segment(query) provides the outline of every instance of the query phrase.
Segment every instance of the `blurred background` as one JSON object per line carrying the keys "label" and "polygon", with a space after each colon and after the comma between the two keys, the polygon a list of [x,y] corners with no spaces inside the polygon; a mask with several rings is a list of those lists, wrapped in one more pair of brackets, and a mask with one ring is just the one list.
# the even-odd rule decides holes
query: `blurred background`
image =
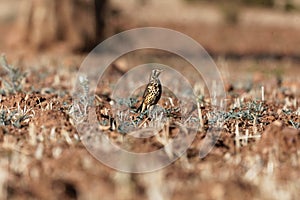
{"label": "blurred background", "polygon": [[251,57],[258,59],[268,58],[280,60],[286,58],[299,61],[300,53],[300,0],[170,0],[159,1],[155,0],[66,0],[62,1],[56,0],[25,0],[21,2],[17,0],[0,0],[0,48],[1,52],[26,54],[31,53],[43,53],[48,51],[80,53],[87,52],[104,39],[117,33],[132,28],[150,26],[159,26],[177,30],[190,36],[201,44],[214,57],[221,56],[238,59]]}
{"label": "blurred background", "polygon": [[[252,82],[262,85],[271,81],[278,82],[284,75],[288,86],[297,78],[295,71],[299,71],[300,53],[300,0],[167,0],[162,1],[156,0],[66,0],[62,1],[56,0],[24,0],[20,2],[16,0],[0,0],[0,52],[4,53],[16,64],[21,63],[28,66],[41,65],[41,59],[46,66],[59,62],[63,65],[74,65],[79,66],[82,61],[89,51],[102,41],[115,34],[132,28],[152,26],[170,28],[181,32],[191,37],[197,41],[207,50],[223,73],[225,83],[233,84],[237,87],[247,87],[240,85]],[[131,62],[132,58],[128,58],[122,70],[128,70],[139,62]]]}
{"label": "blurred background", "polygon": [[[293,91],[282,96],[281,101],[291,93],[299,96],[300,32],[300,0],[86,0],[0,0],[0,54],[5,53],[9,63],[30,72],[25,82],[32,93],[33,88],[41,88],[41,93],[51,94],[47,100],[55,102],[55,94],[60,97],[70,94],[79,66],[89,51],[102,41],[115,34],[132,28],[154,26],[174,29],[189,36],[200,43],[213,58],[222,73],[227,90],[258,91],[256,96],[261,97],[261,86],[265,87],[265,92],[271,95],[274,90],[288,88]],[[150,199],[295,199],[299,196],[299,149],[292,154],[283,152],[285,156],[291,157],[291,161],[284,163],[271,153],[266,162],[257,155],[265,156],[264,144],[255,153],[255,148],[243,149],[240,154],[234,151],[233,131],[222,137],[227,139],[222,141],[230,147],[220,145],[205,159],[199,160],[197,146],[191,147],[185,156],[163,170],[143,175],[134,175],[118,172],[106,167],[93,158],[80,143],[69,144],[54,142],[49,144],[45,142],[45,155],[42,160],[33,157],[34,152],[39,152],[39,148],[29,146],[27,155],[11,150],[18,159],[11,159],[6,172],[10,174],[7,194],[16,195],[16,199],[34,198],[40,199],[77,199],[114,199]],[[69,119],[58,110],[51,115],[37,110],[42,115],[33,119],[36,127],[48,125],[48,130],[41,133],[48,135],[56,130],[65,130],[64,120]],[[143,55],[123,57],[109,73],[114,72],[116,79],[123,75],[129,68],[145,62],[140,60],[157,61],[157,55],[145,50]],[[26,138],[29,134],[25,126],[22,132],[9,129],[7,134],[2,131],[7,140],[0,138],[2,142],[18,141],[22,147],[27,148]],[[183,62],[164,56],[172,67],[183,67]],[[9,97],[7,101],[11,100],[12,106],[22,97],[14,99]],[[274,139],[266,137],[265,141],[273,143]],[[76,133],[75,128],[67,123],[68,127]],[[6,185],[0,181],[0,189]],[[275,174],[281,182],[275,181]],[[278,100],[275,95],[271,100]],[[294,140],[286,140],[293,144]],[[51,150],[55,156],[51,157]],[[236,128],[234,123],[231,128]]]}

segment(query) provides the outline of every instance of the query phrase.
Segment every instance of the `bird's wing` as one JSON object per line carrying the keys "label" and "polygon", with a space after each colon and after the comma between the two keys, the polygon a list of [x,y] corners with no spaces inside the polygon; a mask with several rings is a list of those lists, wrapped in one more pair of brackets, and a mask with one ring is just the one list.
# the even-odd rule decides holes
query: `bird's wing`
{"label": "bird's wing", "polygon": [[142,111],[143,106],[145,98],[149,93],[150,91],[150,83],[148,83],[144,91],[143,98],[143,99],[140,105],[137,109],[137,112]]}
{"label": "bird's wing", "polygon": [[144,92],[143,97],[144,99],[149,93],[150,91],[151,93],[152,87],[151,88],[152,83],[151,83],[152,82],[148,83],[146,87]]}

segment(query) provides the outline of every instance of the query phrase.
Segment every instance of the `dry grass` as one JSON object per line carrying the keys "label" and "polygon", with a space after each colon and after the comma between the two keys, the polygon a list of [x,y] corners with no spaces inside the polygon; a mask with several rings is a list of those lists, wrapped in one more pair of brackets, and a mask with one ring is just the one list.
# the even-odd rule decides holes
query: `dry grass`
{"label": "dry grass", "polygon": [[[171,159],[181,151],[172,146],[164,146],[175,139],[179,131],[187,135],[192,131],[187,125],[188,121],[181,121],[176,98],[165,93],[158,106],[152,108],[148,115],[131,112],[132,107],[137,107],[139,99],[124,100],[114,101],[99,92],[92,102],[89,98],[86,80],[82,82],[82,87],[86,94],[77,105],[72,104],[70,96],[71,87],[65,89],[64,93],[57,93],[57,90],[64,91],[60,86],[64,79],[75,75],[69,72],[57,75],[55,85],[46,86],[55,88],[46,93],[42,92],[46,85],[43,81],[38,84],[32,83],[34,74],[27,76],[22,84],[23,91],[12,94],[1,94],[0,161],[0,182],[1,198],[18,199],[22,197],[44,199],[50,196],[55,199],[64,198],[93,199],[97,198],[116,199],[189,199],[193,198],[214,199],[295,199],[299,194],[299,169],[300,165],[299,136],[299,94],[292,84],[300,85],[299,80],[295,82],[292,76],[283,76],[281,86],[275,84],[271,81],[277,77],[264,72],[259,72],[261,81],[257,81],[255,76],[250,82],[251,87],[243,80],[240,85],[234,75],[258,72],[246,67],[237,73],[233,62],[229,60],[219,59],[221,67],[227,65],[227,75],[228,95],[225,101],[227,110],[217,114],[211,105],[211,99],[197,80],[191,79],[198,94],[195,103],[193,113],[188,119],[197,121],[199,127],[194,141],[181,158],[162,170],[140,175],[121,173],[102,165],[89,154],[82,145],[81,139],[87,135],[78,135],[75,128],[75,122],[89,112],[89,107],[95,103],[99,128],[110,141],[131,151],[138,152],[147,152],[162,148]],[[205,158],[199,159],[199,151],[210,124],[217,123],[216,115],[225,120],[221,128],[221,132],[212,151]],[[133,139],[130,128],[137,129],[142,128],[155,128],[157,132],[155,136],[141,140]],[[108,141],[101,135],[92,135],[91,140],[95,146],[106,146]],[[112,102],[125,104],[126,109],[112,113]],[[30,90],[27,84],[32,84],[38,92]],[[48,72],[48,77],[55,77],[55,72]],[[284,73],[291,73],[289,67]],[[112,88],[105,88],[106,92]]]}

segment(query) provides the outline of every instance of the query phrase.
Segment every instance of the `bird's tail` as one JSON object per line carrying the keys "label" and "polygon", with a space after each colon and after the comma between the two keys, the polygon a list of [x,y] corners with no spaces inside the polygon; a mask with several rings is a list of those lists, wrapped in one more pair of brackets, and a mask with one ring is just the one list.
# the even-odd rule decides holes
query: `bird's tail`
{"label": "bird's tail", "polygon": [[143,106],[144,102],[142,100],[142,102],[138,108],[137,107],[136,113],[138,113],[142,112],[143,108]]}

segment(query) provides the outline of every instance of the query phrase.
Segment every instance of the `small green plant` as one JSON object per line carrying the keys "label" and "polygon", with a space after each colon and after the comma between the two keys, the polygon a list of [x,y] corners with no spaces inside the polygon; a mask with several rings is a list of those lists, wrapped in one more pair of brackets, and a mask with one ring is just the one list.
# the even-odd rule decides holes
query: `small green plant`
{"label": "small green plant", "polygon": [[21,128],[24,124],[28,122],[28,119],[32,118],[34,116],[34,112],[32,109],[28,109],[25,104],[24,108],[21,108],[19,104],[18,105],[17,109],[4,109],[3,106],[0,110],[0,126],[3,126],[12,125],[17,128]]}
{"label": "small green plant", "polygon": [[27,108],[26,104],[22,109],[18,103],[18,106],[13,118],[13,126],[17,128],[21,128],[23,124],[24,123],[28,122],[28,119],[32,118],[35,114],[33,110],[31,108]]}
{"label": "small green plant", "polygon": [[138,103],[138,99],[137,98],[133,98],[131,97],[129,98],[120,98],[116,99],[117,106],[118,105],[122,106],[123,105],[129,108],[134,109],[136,104]]}
{"label": "small green plant", "polygon": [[15,94],[22,91],[22,83],[26,75],[26,73],[24,73],[17,68],[13,67],[13,66],[8,64],[6,59],[4,55],[1,55],[0,58],[0,65],[8,74],[8,78],[5,78],[7,79],[1,77],[0,79],[2,83],[2,87],[0,90],[0,94],[5,95],[11,94]]}
{"label": "small green plant", "polygon": [[0,126],[6,126],[12,124],[13,119],[14,115],[17,112],[15,111],[11,112],[11,111],[5,109],[1,109],[0,112]]}
{"label": "small green plant", "polygon": [[93,105],[94,97],[91,95],[90,94],[89,81],[85,75],[79,75],[78,80],[78,88],[77,93],[74,94],[75,98],[74,99],[73,104],[70,108],[69,113],[76,121],[80,121],[81,122],[87,119],[88,112],[88,108]]}
{"label": "small green plant", "polygon": [[223,115],[226,120],[234,119],[247,120],[251,121],[255,119],[258,119],[263,116],[263,113],[266,109],[263,104],[262,102],[252,101],[247,104],[242,104],[240,108],[235,108],[237,107],[232,108],[229,112],[225,112]]}

